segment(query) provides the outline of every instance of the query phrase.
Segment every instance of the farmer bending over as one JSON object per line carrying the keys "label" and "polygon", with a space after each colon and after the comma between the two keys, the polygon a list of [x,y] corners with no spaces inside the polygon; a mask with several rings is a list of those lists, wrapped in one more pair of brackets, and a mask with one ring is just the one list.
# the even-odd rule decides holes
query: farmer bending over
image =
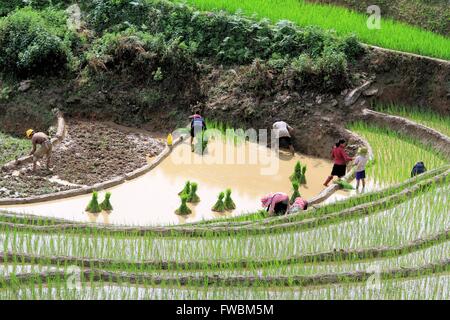
{"label": "farmer bending over", "polygon": [[269,215],[269,216],[278,215],[282,215],[286,214],[289,208],[289,197],[287,194],[280,192],[276,192],[278,193],[271,193],[265,196],[261,199],[262,206],[265,207]]}
{"label": "farmer bending over", "polygon": [[273,131],[274,129],[279,140],[279,146],[284,147],[289,147],[289,148],[291,152],[293,156],[295,152],[292,142],[291,134],[294,132],[294,129],[285,122],[283,121],[276,121],[273,125]]}
{"label": "farmer bending over", "polygon": [[297,197],[292,205],[290,205],[288,212],[288,214],[291,214],[300,212],[308,209],[308,201],[304,199],[301,197]]}
{"label": "farmer bending over", "polygon": [[198,111],[195,111],[194,115],[190,116],[189,119],[191,119],[191,138],[190,142],[192,151],[194,151],[193,142],[194,137],[199,133],[206,130],[207,129],[206,124],[203,117],[200,115]]}
{"label": "farmer bending over", "polygon": [[[33,150],[29,154],[33,156],[33,172],[36,171],[36,164],[38,160],[46,156],[47,164],[47,169],[50,170],[51,154],[52,150],[52,146],[49,138],[44,132],[39,132],[35,133],[33,129],[29,129],[26,133],[27,138],[32,140]],[[37,151],[37,145],[40,145],[40,147]]]}

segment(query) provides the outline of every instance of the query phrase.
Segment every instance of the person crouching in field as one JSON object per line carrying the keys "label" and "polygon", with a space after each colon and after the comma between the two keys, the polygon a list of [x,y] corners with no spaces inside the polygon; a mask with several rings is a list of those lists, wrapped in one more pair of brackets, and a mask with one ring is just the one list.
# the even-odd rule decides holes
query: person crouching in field
{"label": "person crouching in field", "polygon": [[[47,169],[50,170],[51,157],[52,149],[52,145],[48,136],[44,132],[39,132],[35,133],[33,129],[29,129],[26,133],[27,139],[31,139],[33,148],[30,153],[33,157],[33,172],[37,171],[36,170],[36,165],[37,161],[45,156],[47,161]],[[37,151],[37,145],[40,145],[40,147]]]}
{"label": "person crouching in field", "polygon": [[304,199],[301,197],[297,197],[292,205],[291,204],[288,211],[288,215],[289,214],[299,213],[300,212],[308,209],[308,201]]}
{"label": "person crouching in field", "polygon": [[261,199],[262,206],[266,208],[267,211],[269,216],[280,215],[285,215],[287,212],[289,208],[289,197],[286,193],[280,192],[276,192],[278,193],[271,193],[265,196]]}
{"label": "person crouching in field", "polygon": [[348,156],[345,150],[346,145],[346,141],[344,139],[340,139],[333,148],[331,152],[332,158],[334,159],[334,163],[333,168],[331,174],[327,179],[324,184],[326,188],[332,180],[334,176],[341,178],[345,176],[346,172],[347,163],[353,160],[353,158]]}
{"label": "person crouching in field", "polygon": [[362,147],[358,150],[358,154],[354,161],[354,165],[356,168],[356,188],[357,192],[359,190],[360,182],[362,183],[362,190],[366,189],[365,188],[365,182],[366,174],[365,170],[368,160],[367,156],[368,152],[368,150],[366,147]]}

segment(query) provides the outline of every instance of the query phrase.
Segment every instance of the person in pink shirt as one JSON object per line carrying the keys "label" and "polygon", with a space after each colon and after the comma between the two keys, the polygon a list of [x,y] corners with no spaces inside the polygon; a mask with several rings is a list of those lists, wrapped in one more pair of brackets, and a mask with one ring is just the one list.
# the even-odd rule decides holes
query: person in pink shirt
{"label": "person in pink shirt", "polygon": [[269,216],[278,215],[282,215],[286,214],[289,208],[289,197],[286,193],[278,192],[276,193],[271,193],[265,196],[261,199],[262,206],[266,208],[269,215]]}
{"label": "person in pink shirt", "polygon": [[288,214],[291,214],[300,212],[308,209],[308,201],[304,199],[301,197],[297,197],[292,205],[290,205],[290,207],[288,211]]}
{"label": "person in pink shirt", "polygon": [[324,184],[326,188],[332,180],[334,176],[341,178],[345,176],[346,172],[347,163],[353,160],[353,158],[347,155],[345,149],[346,145],[346,141],[342,138],[333,148],[331,152],[334,162],[333,168],[331,174],[327,179]]}

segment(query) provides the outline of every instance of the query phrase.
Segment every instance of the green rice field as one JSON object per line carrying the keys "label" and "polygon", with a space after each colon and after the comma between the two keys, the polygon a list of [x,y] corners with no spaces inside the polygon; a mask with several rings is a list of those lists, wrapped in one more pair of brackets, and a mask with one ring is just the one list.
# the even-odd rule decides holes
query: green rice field
{"label": "green rice field", "polygon": [[240,11],[247,15],[255,15],[259,18],[267,18],[274,22],[281,20],[289,20],[301,26],[315,25],[327,29],[332,29],[341,35],[356,34],[362,42],[372,45],[390,49],[450,60],[450,39],[434,33],[390,19],[381,19],[381,29],[370,30],[367,26],[368,16],[340,7],[309,3],[301,0],[248,0],[244,1],[230,0],[188,0],[187,3],[192,4],[201,10],[226,10],[232,12]]}

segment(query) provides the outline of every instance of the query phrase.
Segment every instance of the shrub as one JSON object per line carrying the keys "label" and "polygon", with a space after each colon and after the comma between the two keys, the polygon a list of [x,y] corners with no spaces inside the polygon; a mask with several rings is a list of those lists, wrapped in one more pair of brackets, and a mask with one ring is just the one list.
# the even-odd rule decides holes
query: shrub
{"label": "shrub", "polygon": [[189,195],[191,191],[191,185],[190,181],[187,181],[185,184],[184,188],[177,194],[180,195],[184,195],[182,194]]}
{"label": "shrub", "polygon": [[30,6],[35,9],[43,9],[50,6],[54,7],[63,8],[76,1],[74,0],[0,0],[0,17],[5,16],[11,12],[18,8],[22,8],[26,6]]}
{"label": "shrub", "polygon": [[0,19],[0,71],[19,76],[28,76],[38,74],[56,73],[62,71],[72,57],[71,48],[71,43],[75,37],[73,33],[69,31],[66,26],[66,17],[63,11],[47,10],[40,12],[27,7],[16,11],[4,18]]}

